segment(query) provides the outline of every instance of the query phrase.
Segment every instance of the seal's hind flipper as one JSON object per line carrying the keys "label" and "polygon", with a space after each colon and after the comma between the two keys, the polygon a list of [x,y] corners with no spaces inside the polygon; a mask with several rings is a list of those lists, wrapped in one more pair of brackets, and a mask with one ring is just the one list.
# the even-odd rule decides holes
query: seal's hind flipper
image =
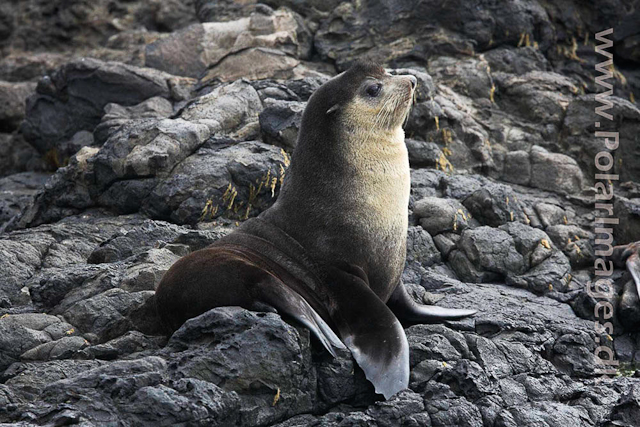
{"label": "seal's hind flipper", "polygon": [[301,295],[288,287],[282,282],[269,274],[267,278],[263,279],[257,287],[259,300],[272,306],[280,312],[291,316],[309,329],[319,340],[328,351],[335,357],[337,356],[333,348],[345,348],[345,346],[322,318],[308,303]]}
{"label": "seal's hind flipper", "polygon": [[387,304],[392,311],[400,320],[412,323],[436,323],[448,320],[456,320],[476,314],[477,310],[463,309],[454,309],[436,306],[422,305],[415,302],[407,292],[404,284],[400,282],[391,296]]}
{"label": "seal's hind flipper", "polygon": [[352,353],[356,361],[364,372],[366,377],[374,386],[377,393],[384,395],[387,399],[396,393],[408,387],[409,377],[409,352],[408,343],[403,329],[399,321],[384,303],[369,287],[360,275],[337,268],[331,268],[327,271],[326,284],[328,297],[330,301],[330,318],[336,326],[343,341]]}

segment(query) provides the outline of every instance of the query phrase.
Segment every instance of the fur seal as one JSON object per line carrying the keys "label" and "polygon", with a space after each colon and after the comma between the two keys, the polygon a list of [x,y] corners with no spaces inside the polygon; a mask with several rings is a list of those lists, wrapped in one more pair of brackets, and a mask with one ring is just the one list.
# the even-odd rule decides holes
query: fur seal
{"label": "fur seal", "polygon": [[274,205],[256,218],[245,221],[238,229],[208,247],[181,258],[166,273],[157,289],[157,308],[160,316],[173,331],[188,319],[217,306],[237,306],[257,310],[275,310],[293,317],[310,329],[328,351],[335,355],[334,348],[348,348],[377,392],[388,398],[409,385],[409,348],[400,320],[415,323],[435,322],[471,316],[476,311],[419,305],[407,293],[400,278],[405,264],[410,184],[410,170],[402,127],[412,106],[416,80],[413,76],[391,76],[379,65],[360,62],[323,85],[312,95],[303,114],[297,144],[279,196]]}

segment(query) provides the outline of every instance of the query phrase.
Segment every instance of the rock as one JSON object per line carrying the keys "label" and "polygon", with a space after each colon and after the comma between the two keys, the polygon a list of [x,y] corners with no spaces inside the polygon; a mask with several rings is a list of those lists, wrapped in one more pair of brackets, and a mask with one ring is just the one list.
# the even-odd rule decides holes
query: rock
{"label": "rock", "polygon": [[[315,394],[316,381],[314,375],[307,368],[310,361],[308,330],[302,336],[293,328],[282,321],[279,316],[271,313],[253,313],[234,306],[214,309],[186,322],[170,339],[165,353],[173,361],[170,368],[182,377],[189,377],[217,384],[226,391],[238,393],[241,402],[240,415],[246,425],[260,425],[311,410]],[[271,405],[277,395],[276,404]]]}
{"label": "rock", "polygon": [[[591,177],[600,172],[596,167],[594,160],[597,153],[606,148],[604,138],[595,138],[595,131],[611,131],[618,132],[619,140],[619,145],[613,154],[614,164],[611,173],[620,174],[620,182],[640,180],[640,165],[638,158],[637,145],[633,137],[640,128],[640,109],[629,101],[618,96],[608,97],[612,107],[606,111],[614,117],[615,121],[611,122],[596,114],[596,108],[602,104],[596,100],[594,93],[589,93],[577,97],[568,105],[564,122],[567,137],[562,141],[561,150],[577,161],[586,176]],[[600,128],[595,128],[595,122],[601,122]]]}
{"label": "rock", "polygon": [[442,168],[444,154],[438,145],[432,142],[426,142],[407,138],[405,141],[409,155],[409,159],[411,167],[429,167],[434,168],[439,166]]}
{"label": "rock", "polygon": [[265,103],[265,109],[260,113],[259,117],[260,125],[263,141],[270,144],[282,147],[289,151],[293,151],[296,145],[299,130],[303,112],[306,105],[305,103],[294,101],[280,101],[270,100]]}
{"label": "rock", "polygon": [[39,192],[44,184],[48,179],[50,175],[45,173],[23,172],[25,173],[14,174],[4,178],[0,178],[0,230],[2,230],[2,226],[21,213],[25,208],[31,204],[34,198]]}
{"label": "rock", "polygon": [[501,46],[483,53],[484,58],[488,63],[492,71],[499,71],[518,75],[522,75],[532,71],[544,71],[549,69],[550,65],[544,54],[537,49],[531,46],[525,46],[515,49],[505,46]]}
{"label": "rock", "polygon": [[2,254],[0,258],[0,308],[9,308],[13,305],[25,305],[29,303],[29,300],[25,301],[21,294],[21,290],[24,286],[25,281],[33,275],[41,263],[41,254],[37,249],[27,243],[16,242],[9,240],[0,240],[0,250]]}
{"label": "rock", "polygon": [[12,83],[0,81],[0,99],[4,100],[0,108],[0,132],[11,132],[17,129],[25,116],[25,103],[28,96],[35,92],[36,84],[30,82],[18,83]]}
{"label": "rock", "polygon": [[504,163],[504,167],[502,172],[501,179],[507,182],[523,185],[530,185],[531,179],[531,160],[528,151],[518,150],[506,153]]}
{"label": "rock", "polygon": [[623,197],[616,196],[614,203],[614,217],[619,219],[619,224],[613,226],[614,234],[616,240],[618,244],[625,244],[640,241],[640,199],[627,199]]}
{"label": "rock", "polygon": [[472,229],[464,230],[458,243],[458,247],[475,267],[481,270],[496,273],[505,276],[511,274],[517,274],[522,272],[525,266],[523,257],[516,249],[516,245],[514,240],[509,234],[504,231],[485,226]]}
{"label": "rock", "polygon": [[11,134],[0,134],[0,177],[2,177],[26,171],[37,172],[45,171],[47,168],[46,160],[41,158],[37,151],[25,141],[21,134],[17,133]]}
{"label": "rock", "polygon": [[531,186],[563,194],[572,194],[579,193],[582,189],[584,182],[583,174],[576,161],[566,155],[555,153],[550,153],[540,147],[534,147],[531,151]]}
{"label": "rock", "polygon": [[422,228],[416,226],[414,227],[409,227],[407,235],[407,253],[406,260],[408,264],[417,263],[424,267],[428,267],[441,261],[441,256],[430,234]]}
{"label": "rock", "polygon": [[242,78],[247,78],[252,80],[267,79],[289,79],[297,76],[299,71],[304,73],[304,69],[299,60],[288,55],[279,50],[267,48],[259,47],[242,51],[237,54],[225,58],[220,62],[208,70],[201,80],[202,84],[206,85],[232,81]]}
{"label": "rock", "polygon": [[593,246],[594,234],[579,227],[574,225],[569,225],[560,224],[547,227],[546,231],[549,236],[555,245],[557,245],[570,260],[572,265],[576,267],[592,265],[595,258],[595,252]]}
{"label": "rock", "polygon": [[[244,51],[257,47],[277,49],[295,58],[305,59],[309,57],[311,46],[311,37],[300,16],[285,9],[274,11],[263,7],[247,17],[228,22],[208,22],[201,24],[195,24],[152,43],[146,46],[146,66],[158,69],[176,75],[198,78],[210,68],[214,68],[223,62],[232,60],[235,55],[242,55]],[[222,74],[217,76],[222,81],[232,81],[242,76],[226,76]]]}
{"label": "rock", "polygon": [[150,69],[135,67],[113,62],[104,62],[88,58],[81,58],[67,63],[51,75],[43,77],[37,86],[37,94],[27,99],[26,116],[22,129],[25,137],[42,155],[55,148],[60,158],[71,156],[74,152],[63,152],[58,149],[59,144],[64,143],[80,130],[92,131],[100,121],[106,105],[112,103],[128,106],[137,104],[149,98],[158,96],[170,99],[171,93],[167,82],[169,75]]}
{"label": "rock", "polygon": [[217,0],[196,0],[195,2],[196,14],[200,22],[225,22],[237,19],[238,18],[248,16],[256,7],[256,2],[250,0],[242,3],[238,3],[232,0],[225,0],[221,1]]}
{"label": "rock", "polygon": [[476,191],[492,183],[483,176],[475,175],[451,175],[449,176],[444,176],[441,183],[442,192],[444,196],[460,200],[464,200]]}
{"label": "rock", "polygon": [[107,187],[115,181],[140,177],[147,177],[169,172],[179,163],[196,150],[210,134],[209,128],[203,124],[192,123],[182,119],[165,119],[158,121],[131,122],[110,137],[92,159],[93,168],[97,185],[103,189]]}
{"label": "rock", "polygon": [[26,351],[20,356],[21,360],[54,360],[71,358],[81,350],[90,344],[82,337],[78,336],[68,336],[55,341],[44,343]]}
{"label": "rock", "polygon": [[420,220],[420,225],[433,236],[442,232],[451,231],[460,232],[470,226],[475,225],[470,214],[462,204],[455,200],[451,199],[442,199],[434,197],[427,197],[419,200],[414,204],[413,212]]}
{"label": "rock", "polygon": [[169,177],[156,187],[150,195],[145,210],[155,218],[168,219],[182,223],[195,223],[202,220],[211,220],[223,215],[236,219],[245,219],[265,209],[273,203],[285,172],[282,165],[285,161],[280,149],[257,142],[244,142],[220,150],[202,149],[175,168]]}
{"label": "rock", "polygon": [[149,256],[144,252],[149,251],[163,243],[173,242],[179,235],[185,231],[174,225],[161,221],[146,220],[139,225],[133,225],[125,229],[119,230],[111,236],[92,251],[87,260],[89,264],[111,263],[124,260],[134,255],[138,255]]}
{"label": "rock", "polygon": [[131,293],[115,288],[107,291],[83,301],[78,302],[67,309],[63,314],[66,319],[83,333],[94,334],[96,343],[103,343],[119,336],[132,329],[136,328],[136,316],[143,308],[148,299],[155,293],[146,291]]}
{"label": "rock", "polygon": [[480,224],[496,227],[511,222],[516,221],[526,223],[526,216],[515,194],[511,188],[505,185],[497,184],[483,186],[464,199],[463,204]]}
{"label": "rock", "polygon": [[630,426],[634,424],[640,415],[640,389],[637,384],[634,384],[629,391],[624,394],[616,404],[612,411],[611,419],[619,425]]}
{"label": "rock", "polygon": [[578,91],[571,80],[563,75],[551,72],[532,71],[522,75],[494,73],[498,94],[496,102],[505,110],[509,110],[534,123],[541,123],[547,128],[546,132],[557,134],[564,115],[565,110],[571,100],[570,96]]}
{"label": "rock", "polygon": [[237,81],[231,84],[219,86],[210,93],[196,99],[185,106],[180,113],[179,117],[190,122],[208,125],[211,135],[220,136],[226,136],[236,139],[244,140],[252,138],[258,127],[258,115],[262,108],[261,102],[257,93],[253,87],[244,81]]}
{"label": "rock", "polygon": [[640,298],[638,297],[638,293],[635,282],[632,280],[628,280],[624,286],[622,295],[620,299],[618,308],[619,312],[618,317],[626,329],[630,330],[634,330],[640,322]]}
{"label": "rock", "polygon": [[98,145],[102,145],[120,126],[125,125],[132,119],[149,119],[153,118],[162,119],[169,118],[173,113],[173,104],[168,100],[161,97],[152,97],[137,104],[129,107],[114,103],[107,104],[104,108],[104,115],[102,116],[100,124],[96,127],[94,132],[95,140]]}
{"label": "rock", "polygon": [[567,214],[563,208],[559,206],[553,204],[545,203],[537,203],[534,207],[536,213],[542,224],[542,226],[546,228],[555,225],[565,224],[568,222],[568,218]]}
{"label": "rock", "polygon": [[556,248],[552,246],[552,241],[546,233],[540,230],[521,223],[511,222],[501,226],[500,229],[505,231],[513,237],[516,249],[523,257],[524,265],[524,269],[527,270],[538,265],[552,255]]}
{"label": "rock", "polygon": [[35,348],[41,344],[53,342],[57,343],[68,334],[74,333],[73,326],[65,322],[54,316],[38,313],[30,313],[26,314],[18,314],[5,316],[0,321],[0,344],[0,372],[5,370],[12,363],[18,360],[23,353]]}

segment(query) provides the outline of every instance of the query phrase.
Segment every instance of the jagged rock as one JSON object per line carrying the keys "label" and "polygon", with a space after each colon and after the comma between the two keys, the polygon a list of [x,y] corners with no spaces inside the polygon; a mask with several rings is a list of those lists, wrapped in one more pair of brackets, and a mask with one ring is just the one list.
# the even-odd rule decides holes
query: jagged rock
{"label": "jagged rock", "polygon": [[252,0],[246,1],[239,3],[233,0],[196,0],[195,2],[196,14],[200,22],[224,22],[234,20],[240,17],[248,16],[256,7],[256,2]]}
{"label": "jagged rock", "polygon": [[0,231],[3,225],[22,212],[25,208],[31,204],[34,198],[48,179],[50,175],[45,173],[23,172],[25,173],[14,174],[0,179]]}
{"label": "jagged rock", "polygon": [[19,83],[12,83],[0,81],[0,97],[3,101],[0,107],[0,132],[11,132],[18,128],[25,114],[25,103],[28,96],[35,92],[36,84],[31,82]]}
{"label": "jagged rock", "polygon": [[71,305],[63,314],[66,319],[88,337],[92,337],[91,342],[102,343],[119,336],[132,329],[141,327],[138,320],[147,300],[155,293],[151,291],[129,292],[115,288]]}
{"label": "jagged rock", "polygon": [[17,133],[11,134],[6,134],[0,133],[0,177],[27,171],[34,172],[38,172],[47,170],[47,163],[32,146],[25,141],[21,134]]}
{"label": "jagged rock", "polygon": [[97,144],[102,145],[120,126],[125,125],[132,119],[146,119],[155,118],[160,119],[169,118],[173,113],[173,104],[168,100],[161,97],[152,97],[137,104],[129,107],[114,103],[107,104],[104,108],[104,114],[99,125],[94,129],[95,140]]}
{"label": "jagged rock", "polygon": [[[235,307],[215,308],[187,322],[171,337],[165,352],[173,361],[169,368],[176,376],[193,378],[219,385],[226,391],[238,393],[241,402],[240,415],[246,425],[261,425],[312,410],[316,389],[315,374],[307,368],[310,362],[309,335],[305,328],[303,336],[281,320],[279,316],[271,313],[254,313]],[[265,405],[264,401],[271,404],[277,394],[278,398],[274,405]]]}
{"label": "jagged rock", "polygon": [[566,155],[555,153],[550,153],[541,147],[534,147],[531,151],[531,186],[550,191],[557,192],[563,194],[570,194],[579,193],[582,189],[584,182],[583,174],[576,161]]}
{"label": "jagged rock", "polygon": [[455,200],[451,199],[444,199],[433,197],[426,197],[415,202],[413,210],[414,215],[420,219],[420,225],[433,236],[443,232],[451,231],[460,232],[467,228],[476,224],[467,210],[462,204]]}
{"label": "jagged rock", "polygon": [[463,204],[480,224],[496,227],[511,222],[516,221],[526,223],[526,217],[522,208],[515,194],[511,188],[505,185],[497,184],[483,186],[464,199]]}
{"label": "jagged rock", "polygon": [[0,321],[0,367],[0,372],[5,370],[12,363],[18,360],[23,353],[45,343],[56,342],[70,334],[74,333],[73,326],[63,321],[56,317],[40,313],[30,313],[26,314],[18,314],[5,316]]}
{"label": "jagged rock", "polygon": [[[208,22],[201,24],[195,24],[152,43],[146,46],[146,66],[158,69],[176,75],[198,78],[210,68],[220,70],[219,64],[231,61],[234,56],[238,55],[242,56],[244,51],[258,47],[277,49],[295,58],[305,59],[309,57],[311,46],[311,37],[300,16],[284,8],[275,11],[263,6],[249,16],[229,22]],[[219,73],[216,77],[222,81],[234,81],[237,77]]]}
{"label": "jagged rock", "polygon": [[289,151],[293,151],[296,145],[298,133],[304,109],[307,104],[295,101],[282,101],[268,100],[265,104],[265,109],[260,113],[259,118],[262,137],[264,142],[285,148]]}
{"label": "jagged rock", "polygon": [[627,199],[623,197],[617,196],[614,202],[614,217],[619,219],[619,224],[613,226],[614,233],[617,243],[620,244],[632,243],[640,240],[640,199]]}
{"label": "jagged rock", "polygon": [[522,150],[507,152],[504,161],[504,165],[501,177],[504,181],[516,184],[525,185],[529,185],[531,181],[531,162],[529,152]]}
{"label": "jagged rock", "polygon": [[633,280],[629,280],[625,283],[622,295],[619,302],[619,319],[624,326],[630,330],[634,330],[640,323],[640,300],[635,282]]}
{"label": "jagged rock", "polygon": [[410,139],[406,138],[405,141],[409,155],[409,159],[411,167],[429,167],[434,168],[441,165],[443,154],[441,148],[436,144],[432,142],[428,142]]}
{"label": "jagged rock", "polygon": [[[464,230],[458,243],[459,252],[450,256],[450,264],[459,276],[465,280],[472,281],[486,281],[502,276],[513,275],[522,273],[525,266],[523,257],[516,249],[516,244],[513,238],[507,232],[486,226]],[[479,277],[473,273],[481,273]]]}
{"label": "jagged rock", "polygon": [[257,93],[253,87],[244,81],[237,81],[230,84],[219,86],[210,93],[192,101],[181,111],[179,117],[190,122],[208,125],[211,135],[220,136],[224,135],[236,139],[245,140],[253,137],[258,127],[258,115],[262,108],[261,102]]}
{"label": "jagged rock", "polygon": [[[564,123],[567,135],[562,144],[563,152],[576,159],[584,172],[585,176],[592,177],[597,173],[602,173],[596,167],[594,161],[596,154],[606,148],[604,138],[595,136],[596,131],[618,132],[619,140],[619,146],[613,153],[614,164],[610,173],[619,174],[621,182],[630,181],[638,182],[640,178],[640,167],[637,144],[633,138],[640,130],[640,110],[638,106],[619,96],[609,96],[608,100],[613,107],[606,112],[614,117],[614,121],[610,121],[595,113],[597,107],[602,104],[595,99],[595,94],[586,94],[575,98],[567,107]],[[600,123],[600,127],[595,127],[596,122]],[[616,95],[620,92],[613,92]]]}
{"label": "jagged rock", "polygon": [[557,245],[570,260],[572,266],[576,267],[592,265],[595,258],[595,252],[593,246],[594,234],[577,226],[573,225],[558,224],[546,228],[547,233],[555,245]]}
{"label": "jagged rock", "polygon": [[[81,58],[67,63],[51,75],[43,77],[38,84],[37,94],[27,99],[26,116],[22,129],[26,140],[34,146],[40,153],[44,154],[70,139],[77,132],[83,130],[92,131],[100,121],[105,106],[111,102],[127,106],[134,105],[154,96],[170,98],[171,94],[168,84],[169,75],[155,70],[130,66],[114,62],[104,62],[88,58]],[[73,152],[57,151],[60,158],[71,156]]]}
{"label": "jagged rock", "polygon": [[190,157],[173,170],[170,176],[154,189],[148,199],[146,210],[156,218],[169,219],[182,223],[195,223],[201,220],[211,220],[222,215],[244,219],[265,209],[274,202],[285,172],[282,166],[285,159],[279,149],[268,145],[256,142],[245,142],[218,150],[203,148],[195,155]]}
{"label": "jagged rock", "polygon": [[41,253],[34,247],[27,243],[17,242],[9,240],[0,240],[0,250],[2,254],[0,258],[0,308],[9,308],[13,305],[27,305],[30,301],[30,297],[28,293],[26,295],[21,292],[26,280],[30,278],[41,264]]}

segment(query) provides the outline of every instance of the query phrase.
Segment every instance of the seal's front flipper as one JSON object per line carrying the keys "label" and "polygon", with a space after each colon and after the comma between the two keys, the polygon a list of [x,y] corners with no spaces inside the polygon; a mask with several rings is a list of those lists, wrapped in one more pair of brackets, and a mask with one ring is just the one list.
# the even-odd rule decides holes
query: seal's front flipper
{"label": "seal's front flipper", "polygon": [[391,296],[387,304],[390,309],[400,320],[412,323],[436,323],[448,320],[456,320],[473,315],[477,312],[476,310],[464,309],[453,309],[435,306],[417,304],[406,290],[404,284],[400,282]]}
{"label": "seal's front flipper", "polygon": [[345,346],[322,318],[308,303],[302,296],[287,286],[282,282],[273,276],[269,275],[261,280],[257,287],[257,300],[276,308],[280,313],[284,313],[292,317],[308,328],[319,340],[327,350],[336,358],[336,354],[333,348],[345,348]]}
{"label": "seal's front flipper", "polygon": [[408,343],[403,329],[397,318],[369,287],[360,275],[337,268],[330,268],[327,272],[326,282],[327,292],[330,303],[329,308],[331,319],[336,326],[343,341],[352,353],[356,361],[364,372],[366,377],[374,386],[377,393],[384,395],[387,399],[396,393],[408,387],[409,377],[409,352]]}

